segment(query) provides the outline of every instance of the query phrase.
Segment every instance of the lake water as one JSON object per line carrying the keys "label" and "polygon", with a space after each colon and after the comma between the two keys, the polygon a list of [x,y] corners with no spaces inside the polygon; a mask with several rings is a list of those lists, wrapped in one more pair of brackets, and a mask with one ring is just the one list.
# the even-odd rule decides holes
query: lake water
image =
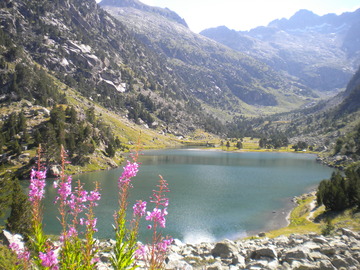
{"label": "lake water", "polygon": [[[256,232],[269,229],[277,225],[285,223],[284,212],[288,211],[293,197],[308,191],[325,178],[329,178],[333,170],[316,162],[314,155],[307,154],[250,152],[236,153],[190,149],[179,150],[163,150],[145,151],[138,161],[142,163],[138,176],[133,180],[134,187],[131,191],[130,207],[135,200],[147,200],[156,184],[160,174],[168,181],[171,192],[168,193],[170,204],[168,208],[167,227],[163,231],[163,236],[168,234],[185,242],[217,241],[226,238],[235,239]],[[117,208],[117,181],[122,172],[122,168],[111,170],[73,176],[74,180],[80,179],[84,183],[87,190],[94,189],[94,180],[100,183],[102,198],[96,211],[99,231],[95,237],[102,238],[114,238],[112,226],[114,212]],[[57,214],[57,208],[52,202],[56,194],[49,179],[46,189],[45,210],[44,220],[46,232],[56,234],[61,230],[56,218]],[[142,223],[140,240],[145,241],[150,238],[150,233],[146,228],[147,222]]]}

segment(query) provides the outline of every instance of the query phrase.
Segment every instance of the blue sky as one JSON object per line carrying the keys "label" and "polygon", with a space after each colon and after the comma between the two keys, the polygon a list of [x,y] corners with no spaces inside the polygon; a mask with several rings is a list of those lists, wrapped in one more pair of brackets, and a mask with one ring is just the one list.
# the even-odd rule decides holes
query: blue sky
{"label": "blue sky", "polygon": [[249,30],[258,26],[266,25],[271,21],[275,19],[288,18],[292,16],[295,12],[301,9],[308,9],[319,15],[323,15],[329,13],[333,13],[340,14],[347,11],[353,11],[360,7],[360,0],[139,0],[142,2],[152,6],[167,7],[175,12],[180,16],[185,19],[191,29],[195,32],[199,32],[207,28],[215,27],[224,25],[231,29],[240,30]]}

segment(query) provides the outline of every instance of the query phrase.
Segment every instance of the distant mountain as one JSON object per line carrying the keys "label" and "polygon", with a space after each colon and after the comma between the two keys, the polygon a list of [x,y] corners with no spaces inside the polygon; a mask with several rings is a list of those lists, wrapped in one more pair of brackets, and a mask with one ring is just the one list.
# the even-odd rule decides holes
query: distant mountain
{"label": "distant mountain", "polygon": [[360,67],[359,69],[350,81],[343,95],[344,99],[337,110],[336,114],[339,115],[350,114],[354,112],[360,111]]}
{"label": "distant mountain", "polygon": [[321,152],[320,156],[326,163],[339,168],[343,168],[355,161],[360,161],[360,67],[346,86],[346,90],[331,98],[325,101],[320,102],[314,106],[304,109],[296,110],[292,112],[274,115],[262,119],[259,118],[248,123],[240,123],[242,126],[251,125],[257,133],[263,136],[270,134],[284,134],[291,139],[292,144],[300,141],[304,141],[314,149]]}
{"label": "distant mountain", "polygon": [[[118,0],[115,4],[106,0],[99,3],[103,8],[129,28],[137,39],[141,40],[149,49],[164,57],[165,62],[175,74],[179,75],[185,81],[185,86],[191,94],[206,104],[226,112],[230,110],[236,113],[257,114],[267,112],[284,111],[310,103],[315,100],[317,96],[311,90],[285,74],[277,72],[265,64],[243,53],[237,52],[192,32],[186,27],[150,9],[126,4],[127,1]],[[259,109],[258,106],[267,106],[267,109]]]}
{"label": "distant mountain", "polygon": [[[187,137],[199,130],[226,136],[234,119],[233,134],[242,134],[238,128],[265,134],[275,130],[294,140],[306,138],[315,143],[335,140],[353,127],[359,112],[358,76],[353,77],[345,91],[332,99],[314,106],[320,100],[319,95],[344,88],[359,64],[359,11],[337,15],[318,16],[308,11],[300,11],[291,18],[273,21],[268,27],[260,27],[247,32],[238,32],[222,27],[206,31],[220,39],[226,46],[204,36],[192,32],[178,15],[170,10],[147,6],[136,0],[104,0],[99,7],[94,0],[12,0],[0,2],[0,151],[4,152],[4,164],[10,164],[15,157],[20,167],[22,149],[32,149],[39,143],[49,144],[50,150],[62,144],[71,150],[71,158],[78,164],[96,163],[101,158],[105,167],[117,165],[110,158],[116,155],[116,150],[127,144],[131,145],[139,130],[145,130],[147,143],[156,144],[161,136],[163,140]],[[247,122],[246,116],[253,117]]]}
{"label": "distant mountain", "polygon": [[289,19],[280,19],[272,21],[267,27],[258,27],[249,31],[239,31],[231,30],[223,26],[202,31],[201,34],[238,51],[243,52],[268,64],[276,70],[285,72],[290,75],[298,78],[299,82],[310,88],[315,89],[323,93],[336,93],[345,88],[352,75],[360,64],[360,39],[358,35],[360,28],[360,9],[354,12],[348,12],[340,15],[330,14],[319,16],[308,10],[300,10]]}

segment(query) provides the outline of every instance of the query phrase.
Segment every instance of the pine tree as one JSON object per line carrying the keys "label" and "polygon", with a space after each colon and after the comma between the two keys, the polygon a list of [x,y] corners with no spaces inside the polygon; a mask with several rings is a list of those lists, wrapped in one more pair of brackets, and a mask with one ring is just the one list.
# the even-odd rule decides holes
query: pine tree
{"label": "pine tree", "polygon": [[66,111],[66,115],[69,117],[69,121],[71,124],[75,124],[77,121],[77,112],[73,106],[69,106]]}
{"label": "pine tree", "polygon": [[242,146],[242,142],[241,141],[237,141],[236,147],[239,149],[240,149],[244,146]]}
{"label": "pine tree", "polygon": [[320,206],[322,202],[327,210],[335,211],[345,210],[349,206],[348,191],[348,186],[346,181],[342,175],[338,171],[337,173],[333,173],[330,180],[324,180],[320,183],[317,194],[317,201]]}
{"label": "pine tree", "polygon": [[30,235],[31,231],[31,214],[29,201],[27,196],[23,192],[18,179],[13,179],[13,184],[12,199],[10,216],[7,220],[7,226],[6,224],[7,229],[14,233],[18,233],[26,237]]}
{"label": "pine tree", "polygon": [[6,176],[0,178],[0,191],[1,189],[0,196],[0,217],[3,217],[10,206],[11,205],[12,193],[12,184],[11,179],[8,175],[4,175]]}
{"label": "pine tree", "polygon": [[26,118],[23,111],[22,111],[18,113],[17,120],[17,128],[18,132],[25,132],[27,127]]}
{"label": "pine tree", "polygon": [[348,189],[347,195],[348,193],[349,204],[352,205],[356,206],[360,209],[360,163],[356,163],[348,167],[346,171],[346,175],[348,180]]}
{"label": "pine tree", "polygon": [[12,142],[11,146],[12,152],[16,155],[20,155],[22,151],[21,146],[18,140],[16,139]]}
{"label": "pine tree", "polygon": [[0,131],[0,154],[3,154],[3,148],[5,145],[5,140],[4,136]]}
{"label": "pine tree", "polygon": [[35,146],[38,146],[41,142],[42,144],[42,137],[40,132],[37,128],[34,132],[34,142]]}
{"label": "pine tree", "polygon": [[116,152],[116,150],[114,146],[113,147],[112,143],[109,143],[106,149],[106,153],[107,153],[109,157],[114,157]]}

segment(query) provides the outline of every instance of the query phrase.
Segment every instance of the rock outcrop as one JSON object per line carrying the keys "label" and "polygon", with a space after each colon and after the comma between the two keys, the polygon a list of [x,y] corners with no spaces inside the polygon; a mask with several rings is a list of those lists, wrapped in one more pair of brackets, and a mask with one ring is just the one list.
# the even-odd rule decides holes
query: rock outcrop
{"label": "rock outcrop", "polygon": [[[327,270],[344,269],[351,270],[360,269],[360,234],[346,229],[339,229],[333,236],[324,236],[316,234],[282,236],[272,239],[266,238],[234,241],[226,240],[216,243],[186,244],[182,243],[178,240],[174,241],[169,254],[166,260],[166,269],[187,270],[217,270],[254,269],[276,269],[280,270],[285,269],[316,269]],[[105,259],[99,269],[109,269]]]}
{"label": "rock outcrop", "polygon": [[347,269],[360,269],[360,234],[346,229],[339,229],[334,236],[324,236],[315,234],[282,236],[272,239],[267,238],[233,241],[227,240],[217,243],[204,243],[197,245],[174,243],[167,259],[166,269],[206,269],[210,270],[237,269]]}

